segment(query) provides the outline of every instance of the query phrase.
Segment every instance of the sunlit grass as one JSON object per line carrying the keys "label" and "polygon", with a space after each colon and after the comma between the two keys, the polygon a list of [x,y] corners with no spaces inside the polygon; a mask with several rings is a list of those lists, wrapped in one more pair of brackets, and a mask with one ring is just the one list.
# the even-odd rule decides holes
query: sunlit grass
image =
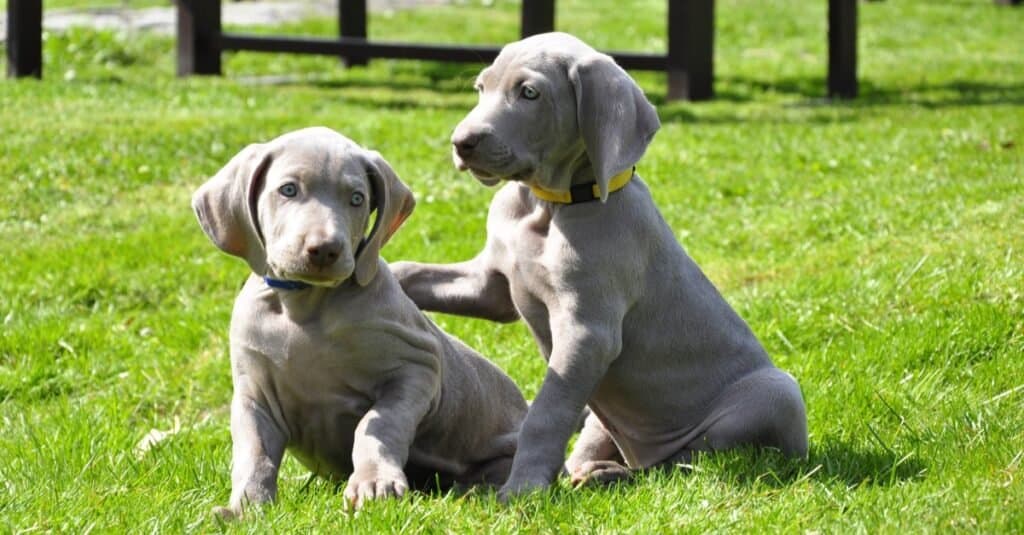
{"label": "sunlit grass", "polygon": [[[862,99],[839,103],[824,102],[825,3],[718,1],[716,66],[718,99],[707,104],[666,103],[663,75],[635,73],[662,116],[663,127],[638,167],[677,237],[750,324],[780,365],[800,379],[809,409],[811,452],[807,461],[791,461],[769,452],[743,451],[699,459],[692,473],[643,474],[632,486],[574,492],[565,485],[503,508],[486,492],[466,496],[423,494],[347,516],[333,484],[309,480],[294,460],[285,461],[279,502],[231,531],[675,532],[742,531],[918,532],[955,530],[1014,533],[1024,530],[1024,358],[1024,57],[1020,56],[1024,11],[981,1],[860,3]],[[0,82],[0,177],[0,423],[0,530],[213,532],[221,527],[207,512],[229,496],[227,324],[232,301],[247,268],[210,245],[189,211],[190,192],[248,143],[314,124],[329,126],[384,154],[420,200],[415,214],[383,252],[388,258],[443,262],[469,258],[483,245],[485,208],[492,193],[452,168],[447,143],[452,128],[476,100],[470,84],[480,66],[374,60],[368,68],[344,69],[336,58],[226,53],[224,78],[174,79],[172,39],[75,30],[46,36],[44,79]],[[498,1],[371,16],[372,38],[500,43],[517,37],[517,4]],[[558,25],[604,48],[661,51],[664,2],[629,2],[629,17],[611,15],[622,2],[559,1]],[[435,315],[443,327],[498,362],[532,398],[544,366],[525,327]],[[142,456],[134,448],[151,429],[170,430],[177,420],[180,431]],[[258,31],[334,35],[332,20]]]}

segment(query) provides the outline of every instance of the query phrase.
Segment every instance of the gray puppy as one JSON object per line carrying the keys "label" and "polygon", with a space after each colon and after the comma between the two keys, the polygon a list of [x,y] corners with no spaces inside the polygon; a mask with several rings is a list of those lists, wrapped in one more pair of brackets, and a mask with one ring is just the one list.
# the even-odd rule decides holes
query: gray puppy
{"label": "gray puppy", "polygon": [[535,36],[508,45],[476,81],[480,102],[456,128],[452,137],[455,164],[488,186],[507,180],[490,204],[485,247],[472,261],[438,266],[403,262],[391,266],[405,290],[422,309],[507,321],[525,318],[549,367],[523,425],[511,475],[499,494],[504,498],[550,485],[562,467],[566,445],[586,404],[592,411],[565,467],[577,482],[628,477],[629,470],[688,461],[693,451],[726,449],[745,444],[773,447],[796,457],[807,453],[806,413],[800,389],[793,377],[775,367],[753,333],[680,246],[634,169],[661,123],[635,81],[609,58],[568,34],[554,33]]}
{"label": "gray puppy", "polygon": [[[231,359],[234,391],[231,412],[233,450],[232,491],[229,506],[215,511],[225,517],[239,516],[246,505],[275,500],[279,467],[286,448],[314,473],[337,481],[349,477],[344,496],[357,509],[365,500],[402,495],[410,485],[501,484],[508,474],[526,404],[518,388],[502,371],[432,323],[405,295],[378,252],[414,208],[413,196],[381,156],[326,128],[309,128],[286,134],[268,143],[249,145],[194,194],[192,204],[204,231],[221,250],[245,259],[253,271],[235,302],[231,325]],[[377,215],[368,236],[363,236],[375,208]]]}

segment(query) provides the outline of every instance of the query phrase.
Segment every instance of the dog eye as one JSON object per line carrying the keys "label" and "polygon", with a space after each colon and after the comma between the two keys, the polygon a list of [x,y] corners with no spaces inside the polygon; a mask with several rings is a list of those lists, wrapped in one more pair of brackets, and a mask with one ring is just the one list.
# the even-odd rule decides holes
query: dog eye
{"label": "dog eye", "polygon": [[299,191],[295,183],[286,183],[278,188],[278,192],[283,196],[289,198],[295,197]]}
{"label": "dog eye", "polygon": [[361,206],[365,201],[365,194],[357,191],[353,193],[351,197],[350,202],[352,206]]}
{"label": "dog eye", "polygon": [[527,85],[523,85],[521,91],[521,95],[525,98],[529,100],[534,100],[538,98],[540,94],[534,87]]}

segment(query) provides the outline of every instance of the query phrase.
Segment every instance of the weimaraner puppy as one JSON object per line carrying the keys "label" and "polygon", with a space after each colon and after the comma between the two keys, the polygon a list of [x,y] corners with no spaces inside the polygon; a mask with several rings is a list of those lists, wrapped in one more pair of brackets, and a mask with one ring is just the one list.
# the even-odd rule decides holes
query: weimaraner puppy
{"label": "weimaraner puppy", "polygon": [[[215,511],[226,518],[241,515],[244,506],[275,500],[279,467],[286,448],[314,473],[337,481],[349,477],[343,496],[357,509],[367,500],[402,495],[409,486],[500,484],[507,478],[516,444],[516,435],[528,408],[517,386],[501,370],[432,323],[404,293],[378,252],[414,208],[414,198],[383,157],[326,128],[307,128],[244,149],[194,194],[192,204],[203,230],[221,250],[246,260],[252,272],[235,302],[230,329],[233,394],[230,425],[233,444],[232,491],[229,506]],[[363,238],[374,209],[377,214],[369,234]]]}
{"label": "weimaraner puppy", "polygon": [[650,191],[633,170],[660,125],[656,112],[631,77],[609,58],[568,34],[550,32],[509,44],[476,79],[480,102],[456,128],[452,138],[455,165],[488,186],[507,181],[490,203],[485,247],[472,261],[443,265],[400,262],[391,266],[407,294],[423,309],[505,321],[525,318],[549,367],[523,425],[509,479],[498,494],[503,499],[550,485],[562,467],[567,443],[586,404],[592,411],[565,466],[575,483],[628,478],[629,470],[689,461],[692,452],[721,450],[745,444],[772,447],[794,456],[805,456],[808,443],[805,408],[800,388],[792,376],[776,368],[757,338],[680,246],[652,200]]}

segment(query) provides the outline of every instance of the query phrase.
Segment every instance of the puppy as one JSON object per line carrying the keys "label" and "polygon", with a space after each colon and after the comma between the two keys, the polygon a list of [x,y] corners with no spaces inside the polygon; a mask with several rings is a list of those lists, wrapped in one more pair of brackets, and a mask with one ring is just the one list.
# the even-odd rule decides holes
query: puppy
{"label": "puppy", "polygon": [[[203,230],[220,250],[245,259],[252,271],[235,302],[231,323],[231,358],[234,393],[231,408],[231,432],[233,444],[232,492],[228,507],[215,510],[224,517],[239,516],[245,506],[275,500],[279,467],[286,448],[315,474],[334,480],[349,479],[343,495],[356,509],[369,499],[401,496],[411,485],[500,484],[507,478],[526,404],[516,385],[495,366],[433,324],[403,292],[378,252],[414,208],[414,198],[381,156],[326,128],[309,128],[283,135],[268,143],[249,145],[195,192],[192,204]],[[365,236],[373,210],[377,216]]]}
{"label": "puppy", "polygon": [[482,71],[476,81],[480,102],[456,128],[452,137],[454,163],[486,185],[506,183],[493,197],[488,216],[486,246],[474,259],[462,263],[436,265],[402,262],[392,267],[407,294],[423,309],[507,321],[524,318],[549,366],[523,425],[510,477],[500,492],[502,499],[550,485],[563,466],[566,444],[585,405],[592,411],[565,467],[577,482],[626,478],[631,470],[688,461],[694,451],[720,450],[748,444],[777,448],[789,455],[804,456],[807,451],[806,415],[800,387],[790,375],[776,368],[755,336],[678,243],[653,202],[647,187],[634,171],[660,124],[656,112],[631,77],[609,58],[568,34],[554,33],[534,36],[506,46],[492,65]]}

